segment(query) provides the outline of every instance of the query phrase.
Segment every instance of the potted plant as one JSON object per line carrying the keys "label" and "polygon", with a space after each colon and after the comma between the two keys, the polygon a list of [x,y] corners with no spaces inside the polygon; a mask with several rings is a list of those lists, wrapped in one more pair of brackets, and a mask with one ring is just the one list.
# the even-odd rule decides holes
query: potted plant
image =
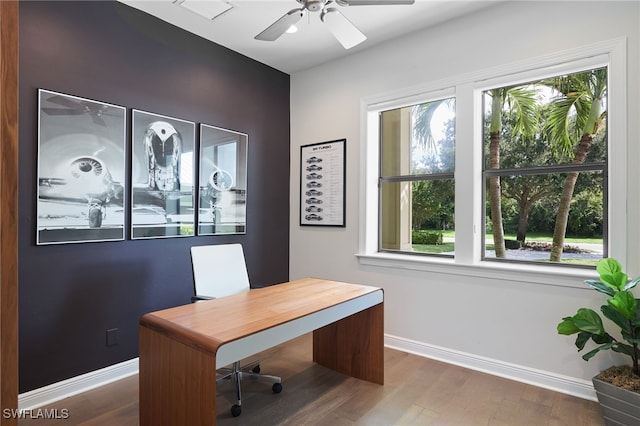
{"label": "potted plant", "polygon": [[640,282],[640,277],[632,280],[622,270],[620,263],[612,257],[600,260],[596,267],[600,280],[586,280],[585,284],[609,297],[600,309],[603,315],[618,327],[619,331],[615,337],[606,331],[601,316],[590,308],[580,308],[575,315],[563,318],[557,327],[558,334],[569,335],[577,334],[575,344],[579,351],[583,351],[590,340],[597,346],[581,356],[586,362],[600,351],[609,350],[631,357],[631,365],[610,367],[592,379],[607,424],[640,424],[640,371],[639,366],[640,348],[640,299],[636,299],[630,290]]}

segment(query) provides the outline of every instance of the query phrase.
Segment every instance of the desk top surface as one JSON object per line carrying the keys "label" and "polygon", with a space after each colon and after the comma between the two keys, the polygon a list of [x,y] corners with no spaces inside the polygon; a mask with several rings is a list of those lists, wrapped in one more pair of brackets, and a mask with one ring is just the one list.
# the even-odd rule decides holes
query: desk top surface
{"label": "desk top surface", "polygon": [[278,325],[285,323],[374,292],[382,291],[380,288],[313,278],[303,279],[257,289],[218,299],[209,300],[145,314],[140,321],[141,326],[147,327],[190,345],[200,346],[206,350],[216,350],[222,344],[248,336]]}

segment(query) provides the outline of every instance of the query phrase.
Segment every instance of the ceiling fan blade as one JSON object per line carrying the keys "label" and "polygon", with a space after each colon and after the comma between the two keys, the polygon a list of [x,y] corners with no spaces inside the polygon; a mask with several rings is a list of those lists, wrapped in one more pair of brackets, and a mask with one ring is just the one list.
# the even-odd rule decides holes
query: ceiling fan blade
{"label": "ceiling fan blade", "polygon": [[410,5],[415,3],[415,0],[337,0],[337,3],[342,6],[351,6],[374,5]]}
{"label": "ceiling fan blade", "polygon": [[254,38],[257,40],[270,41],[274,41],[286,32],[290,27],[298,22],[305,14],[305,9],[293,9],[280,18]]}
{"label": "ceiling fan blade", "polygon": [[349,49],[357,45],[366,40],[366,36],[341,13],[335,8],[326,8],[321,15],[321,20],[326,24],[330,31],[338,41],[342,44],[345,49]]}
{"label": "ceiling fan blade", "polygon": [[85,111],[80,109],[52,108],[44,107],[40,109],[48,115],[81,115],[85,113]]}
{"label": "ceiling fan blade", "polygon": [[81,103],[77,101],[58,95],[49,96],[46,100],[49,102],[53,103],[70,108],[78,108],[82,109],[83,107]]}

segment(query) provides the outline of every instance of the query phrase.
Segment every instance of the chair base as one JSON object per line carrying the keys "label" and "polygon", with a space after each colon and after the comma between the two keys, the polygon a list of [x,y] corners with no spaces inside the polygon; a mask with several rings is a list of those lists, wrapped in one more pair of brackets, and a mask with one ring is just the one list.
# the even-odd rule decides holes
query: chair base
{"label": "chair base", "polygon": [[235,418],[241,414],[242,401],[241,388],[241,381],[246,380],[261,381],[273,383],[272,390],[275,393],[280,393],[282,389],[281,378],[277,376],[259,374],[260,369],[259,362],[257,361],[241,366],[239,361],[233,363],[232,368],[222,368],[217,370],[219,375],[216,379],[216,384],[224,380],[231,380],[235,382],[236,392],[236,403],[231,408],[231,413]]}

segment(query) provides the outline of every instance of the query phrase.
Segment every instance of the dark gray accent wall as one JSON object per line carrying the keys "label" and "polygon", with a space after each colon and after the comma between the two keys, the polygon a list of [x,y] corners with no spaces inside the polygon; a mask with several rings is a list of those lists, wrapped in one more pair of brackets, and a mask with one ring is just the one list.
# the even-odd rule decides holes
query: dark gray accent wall
{"label": "dark gray accent wall", "polygon": [[[20,3],[19,192],[19,324],[20,392],[24,392],[133,358],[138,356],[138,320],[146,312],[188,303],[193,290],[189,248],[193,245],[239,242],[243,244],[250,278],[254,286],[271,285],[288,280],[289,257],[289,76],[120,3],[108,1],[30,1]],[[129,155],[132,108],[243,132],[249,134],[247,213],[247,234],[243,235],[189,237],[130,241],[129,222],[126,241],[36,246],[37,124],[37,92],[40,88],[128,107]],[[119,345],[106,347],[106,329],[119,328]]]}

